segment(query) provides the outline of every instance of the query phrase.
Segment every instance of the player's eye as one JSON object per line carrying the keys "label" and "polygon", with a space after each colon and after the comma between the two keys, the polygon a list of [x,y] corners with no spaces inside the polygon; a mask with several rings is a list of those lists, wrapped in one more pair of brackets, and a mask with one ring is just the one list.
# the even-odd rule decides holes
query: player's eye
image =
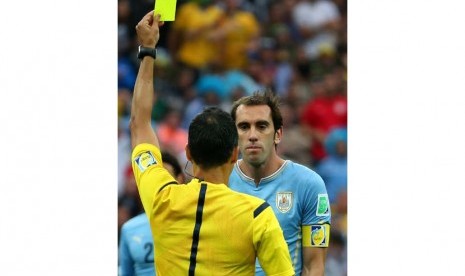
{"label": "player's eye", "polygon": [[261,131],[262,130],[266,129],[268,125],[264,123],[262,124],[258,124],[257,128],[258,127]]}
{"label": "player's eye", "polygon": [[246,124],[239,124],[238,127],[238,129],[243,130],[244,130],[248,129],[248,125]]}

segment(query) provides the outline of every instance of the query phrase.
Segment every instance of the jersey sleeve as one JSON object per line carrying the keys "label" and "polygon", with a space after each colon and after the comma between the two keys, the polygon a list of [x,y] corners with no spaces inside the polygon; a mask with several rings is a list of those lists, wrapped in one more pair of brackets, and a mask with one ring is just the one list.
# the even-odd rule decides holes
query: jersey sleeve
{"label": "jersey sleeve", "polygon": [[156,146],[149,144],[140,144],[134,148],[132,155],[132,166],[140,197],[146,214],[151,214],[154,198],[159,191],[167,184],[177,182],[163,166],[160,150]]}
{"label": "jersey sleeve", "polygon": [[329,200],[324,181],[318,174],[312,171],[312,176],[307,178],[308,183],[305,183],[305,192],[301,194],[304,195],[303,201],[304,203],[304,207],[302,219],[302,247],[328,247],[330,234],[331,213]]}
{"label": "jersey sleeve", "polygon": [[276,217],[273,212],[272,208],[266,202],[259,206],[254,213],[254,233],[253,237],[259,263],[267,275],[278,276],[293,275],[295,274],[290,257],[287,244],[285,241],[282,230]]}
{"label": "jersey sleeve", "polygon": [[119,254],[119,276],[130,276],[134,275],[134,263],[129,250],[129,244],[128,244],[126,232],[124,226],[121,230],[120,243],[118,256]]}
{"label": "jersey sleeve", "polygon": [[303,193],[299,193],[300,196],[302,196],[301,201],[303,204],[302,225],[307,225],[329,223],[331,222],[331,213],[329,201],[327,191],[323,179],[316,173],[312,171],[310,176],[304,178],[305,183],[302,185]]}

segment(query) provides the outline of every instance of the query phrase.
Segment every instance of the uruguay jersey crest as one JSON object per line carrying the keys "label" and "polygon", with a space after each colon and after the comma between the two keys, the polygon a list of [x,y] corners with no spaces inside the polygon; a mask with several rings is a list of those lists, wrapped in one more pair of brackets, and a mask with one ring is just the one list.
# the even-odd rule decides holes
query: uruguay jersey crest
{"label": "uruguay jersey crest", "polygon": [[276,195],[276,206],[280,212],[285,213],[289,211],[292,207],[293,201],[293,193],[291,192],[278,192]]}

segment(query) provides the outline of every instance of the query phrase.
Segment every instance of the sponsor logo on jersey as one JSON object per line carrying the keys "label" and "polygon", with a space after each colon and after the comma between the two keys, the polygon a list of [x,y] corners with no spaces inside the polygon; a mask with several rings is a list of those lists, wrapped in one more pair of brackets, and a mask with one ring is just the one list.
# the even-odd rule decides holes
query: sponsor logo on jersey
{"label": "sponsor logo on jersey", "polygon": [[328,216],[330,213],[330,205],[329,201],[328,196],[327,194],[318,194],[318,201],[316,213],[316,216]]}
{"label": "sponsor logo on jersey", "polygon": [[292,207],[293,203],[293,193],[291,192],[278,192],[276,195],[276,206],[280,212],[285,213],[289,211]]}
{"label": "sponsor logo on jersey", "polygon": [[329,231],[328,232],[329,228],[325,227],[328,225],[311,225],[311,246],[316,246],[323,247],[328,245]]}
{"label": "sponsor logo on jersey", "polygon": [[140,171],[143,172],[149,167],[153,165],[157,164],[157,162],[153,155],[150,151],[147,151],[142,153],[135,158],[135,161]]}
{"label": "sponsor logo on jersey", "polygon": [[133,237],[132,235],[132,240],[137,243],[140,244],[141,244],[142,240],[140,236],[136,235],[134,235]]}

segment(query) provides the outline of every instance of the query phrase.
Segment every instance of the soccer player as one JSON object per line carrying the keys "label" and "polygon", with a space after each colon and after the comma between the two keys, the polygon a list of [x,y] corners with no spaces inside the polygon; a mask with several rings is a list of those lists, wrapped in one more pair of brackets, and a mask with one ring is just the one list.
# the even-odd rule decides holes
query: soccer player
{"label": "soccer player", "polygon": [[[229,180],[231,189],[262,198],[270,204],[278,219],[288,245],[296,275],[324,275],[325,260],[329,239],[331,214],[327,193],[324,182],[318,174],[306,167],[288,160],[284,160],[275,152],[283,136],[282,119],[278,105],[278,98],[268,91],[264,93],[256,93],[251,96],[241,98],[233,104],[231,114],[235,122],[239,136],[239,147],[243,158],[237,161]],[[257,275],[264,275],[262,268],[257,264]]]}
{"label": "soccer player", "polygon": [[[146,214],[144,212],[129,220],[122,226],[119,249],[119,276],[152,276],[156,275],[154,266],[153,253],[154,249],[152,235],[149,222]],[[181,167],[176,157],[167,152],[162,153],[163,166],[175,178],[178,183],[183,183],[184,177]]]}
{"label": "soccer player", "polygon": [[151,125],[151,113],[154,100],[153,66],[156,55],[155,48],[159,38],[160,16],[149,11],[136,26],[137,35],[141,45],[138,56],[141,60],[140,66],[135,85],[131,111],[131,122],[132,164],[136,181],[143,206],[151,225],[155,251],[154,256],[157,276],[173,275],[253,275],[255,270],[255,261],[257,257],[262,267],[267,275],[295,275],[289,253],[278,221],[272,210],[264,200],[233,191],[227,187],[230,174],[238,157],[238,136],[233,120],[229,114],[217,108],[208,108],[194,118],[188,129],[188,143],[185,150],[187,159],[192,162],[193,178],[188,184],[179,184],[163,166],[158,139]]}

